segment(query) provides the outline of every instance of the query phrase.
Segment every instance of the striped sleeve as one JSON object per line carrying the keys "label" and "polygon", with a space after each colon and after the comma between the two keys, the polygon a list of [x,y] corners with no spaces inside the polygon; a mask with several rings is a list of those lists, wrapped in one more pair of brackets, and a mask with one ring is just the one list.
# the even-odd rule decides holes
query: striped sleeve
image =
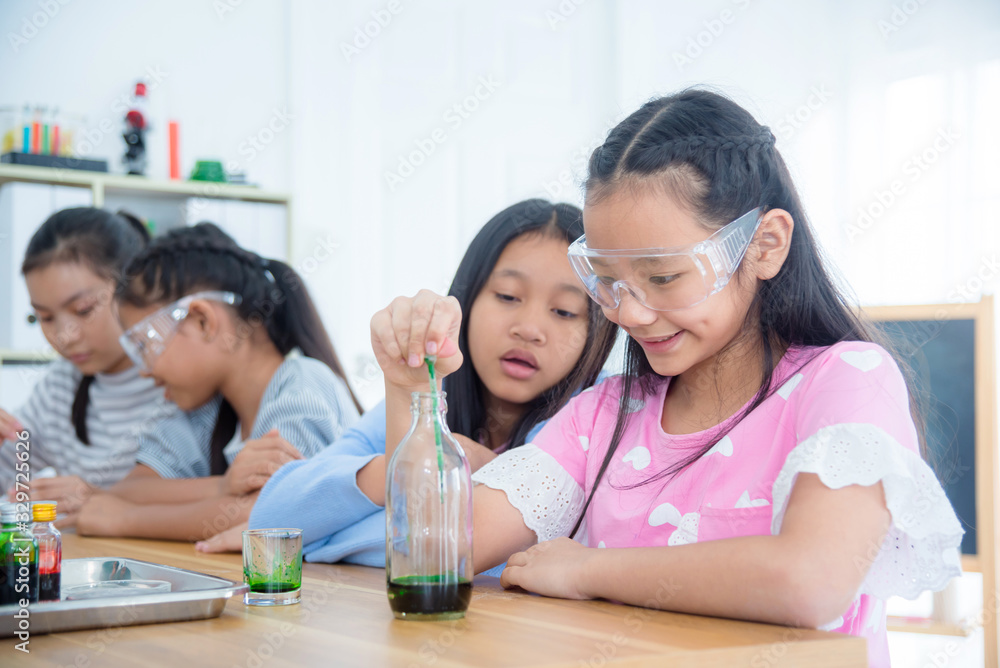
{"label": "striped sleeve", "polygon": [[[282,437],[295,447],[307,458],[315,456],[340,437],[358,419],[358,413],[352,402],[345,383],[321,362],[308,358],[292,358],[285,362],[265,394],[250,439],[260,438],[272,429],[277,429]],[[242,447],[242,442],[225,453],[230,464]]]}
{"label": "striped sleeve", "polygon": [[210,441],[221,399],[217,397],[205,405],[191,412],[180,412],[159,421],[137,437],[137,463],[147,465],[163,478],[183,478],[204,477],[210,475]]}

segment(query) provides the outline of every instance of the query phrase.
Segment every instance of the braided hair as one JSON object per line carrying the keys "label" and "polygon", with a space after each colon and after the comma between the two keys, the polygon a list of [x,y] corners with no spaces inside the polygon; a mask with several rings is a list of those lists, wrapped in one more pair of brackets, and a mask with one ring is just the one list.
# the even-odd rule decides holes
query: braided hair
{"label": "braided hair", "polygon": [[[705,227],[713,231],[754,208],[786,210],[796,222],[788,256],[776,276],[760,283],[743,324],[742,336],[760,337],[763,353],[761,364],[763,380],[753,399],[731,424],[730,429],[774,392],[778,379],[773,378],[775,363],[789,346],[828,346],[843,340],[874,341],[877,333],[861,319],[836,286],[824,266],[813,233],[785,163],[774,146],[774,135],[731,99],[703,89],[688,89],[673,95],[651,100],[612,129],[603,144],[591,154],[586,183],[586,203],[593,206],[623,187],[657,186],[684,204]],[[576,527],[579,528],[593,495],[623,437],[629,419],[628,400],[636,391],[640,398],[648,397],[663,380],[652,368],[641,347],[631,338],[627,340],[620,403],[610,445]],[[638,484],[646,484],[676,475],[702,457],[726,433],[719,433],[676,464]]]}
{"label": "braided hair", "polygon": [[[249,337],[255,328],[262,326],[279,352],[284,355],[297,348],[306,356],[323,361],[346,385],[357,410],[362,410],[348,383],[345,373],[313,302],[300,276],[288,265],[278,260],[264,258],[239,246],[232,238],[212,223],[204,222],[193,226],[171,231],[156,240],[129,264],[123,281],[118,286],[117,297],[121,302],[140,308],[176,300],[200,290],[215,290],[233,292],[242,298],[234,308],[238,316],[237,337]],[[223,399],[212,435],[210,446],[212,476],[223,473],[227,467],[222,451],[236,433],[237,415],[230,403]]]}
{"label": "braided hair", "polygon": [[[61,210],[52,215],[36,230],[27,247],[21,268],[22,275],[62,262],[83,264],[102,278],[117,282],[127,263],[149,243],[148,229],[138,218],[124,211],[113,213],[99,208],[79,207]],[[79,441],[89,446],[90,442],[86,423],[90,388],[96,377],[92,375],[83,375],[75,392],[71,412],[71,421]]]}

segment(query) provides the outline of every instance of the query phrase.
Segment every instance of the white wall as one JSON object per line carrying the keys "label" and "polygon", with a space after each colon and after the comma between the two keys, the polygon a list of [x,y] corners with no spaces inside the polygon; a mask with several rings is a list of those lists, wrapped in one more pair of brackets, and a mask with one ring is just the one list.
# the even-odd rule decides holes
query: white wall
{"label": "white wall", "polygon": [[[613,17],[611,9],[595,7],[579,19],[580,30],[554,34],[535,2],[520,1],[487,5],[454,2],[400,3],[398,14],[386,14],[386,2],[292,4],[292,103],[296,110],[294,184],[297,253],[316,287],[327,322],[360,391],[374,400],[381,392],[381,382],[371,358],[367,323],[372,313],[398,294],[412,294],[423,286],[445,292],[468,241],[492,215],[517,200],[551,191],[553,197],[579,202],[578,175],[564,186],[556,183],[560,172],[582,162],[603,130],[602,120],[613,115],[612,74],[613,35],[604,28]],[[312,263],[308,258],[325,259],[328,236],[338,245],[330,261]],[[356,38],[366,28],[374,37]]]}

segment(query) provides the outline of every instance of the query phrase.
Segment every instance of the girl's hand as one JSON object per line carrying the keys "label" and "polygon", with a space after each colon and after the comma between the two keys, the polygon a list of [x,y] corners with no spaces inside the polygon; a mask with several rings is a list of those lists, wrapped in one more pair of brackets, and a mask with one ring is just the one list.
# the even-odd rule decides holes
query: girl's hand
{"label": "girl's hand", "polygon": [[286,440],[281,438],[277,429],[273,429],[259,439],[247,441],[242,450],[238,453],[222,478],[222,495],[241,496],[262,488],[273,474],[286,463],[305,458],[302,454]]}
{"label": "girl's hand", "polygon": [[205,553],[242,552],[242,532],[248,528],[248,521],[221,532],[205,540],[196,542],[195,547],[196,551]]}
{"label": "girl's hand", "polygon": [[31,481],[30,494],[32,501],[51,500],[57,502],[57,510],[58,514],[75,515],[83,505],[98,489],[88,483],[78,476],[59,476],[51,478],[37,478]]}
{"label": "girl's hand", "polygon": [[413,298],[398,297],[386,308],[377,312],[372,318],[370,326],[373,351],[385,377],[385,382],[410,391],[417,391],[428,388],[428,378],[424,360],[424,355],[437,355],[435,370],[440,379],[461,367],[463,356],[457,347],[462,315],[458,301],[453,296],[444,297],[427,290],[421,290]]}
{"label": "girl's hand", "polygon": [[587,563],[594,553],[596,549],[586,547],[566,537],[562,537],[534,545],[524,551],[512,555],[507,562],[507,566],[501,574],[501,583],[505,588],[520,587],[528,591],[551,597],[580,600],[594,598],[585,592],[582,585]]}
{"label": "girl's hand", "polygon": [[19,433],[24,430],[23,426],[16,417],[0,409],[0,442],[7,440],[15,441],[19,440]]}

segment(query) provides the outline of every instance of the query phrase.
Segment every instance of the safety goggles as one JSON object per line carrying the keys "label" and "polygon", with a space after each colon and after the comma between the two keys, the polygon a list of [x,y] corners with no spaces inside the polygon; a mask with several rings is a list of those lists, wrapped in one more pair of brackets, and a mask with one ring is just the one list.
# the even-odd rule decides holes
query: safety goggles
{"label": "safety goggles", "polygon": [[683,247],[609,250],[590,248],[586,245],[586,237],[582,236],[569,246],[568,255],[571,265],[593,300],[606,309],[618,309],[623,289],[645,307],[659,311],[674,311],[693,307],[724,288],[728,283],[742,260],[762,218],[763,210],[757,207],[721,228],[706,240]]}
{"label": "safety goggles", "polygon": [[194,300],[201,299],[217,301],[232,305],[239,304],[243,299],[233,292],[211,291],[204,291],[188,295],[158,310],[137,323],[123,333],[119,338],[121,346],[140,371],[148,372],[176,332],[179,325],[188,315],[190,305]]}

